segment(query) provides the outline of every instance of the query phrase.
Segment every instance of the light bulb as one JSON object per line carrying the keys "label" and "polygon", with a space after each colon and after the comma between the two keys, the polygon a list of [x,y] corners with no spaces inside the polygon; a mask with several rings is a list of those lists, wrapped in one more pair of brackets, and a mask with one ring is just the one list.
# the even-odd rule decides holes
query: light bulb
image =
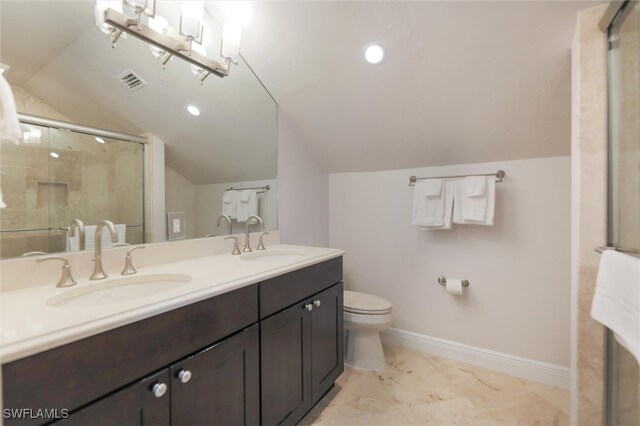
{"label": "light bulb", "polygon": [[101,144],[104,144],[105,142],[105,140],[99,137],[95,137],[95,141]]}
{"label": "light bulb", "polygon": [[382,61],[384,58],[385,53],[383,48],[379,45],[375,44],[371,44],[365,48],[364,54],[365,58],[369,63],[376,64]]}
{"label": "light bulb", "polygon": [[50,156],[54,158],[58,158],[61,156],[58,153],[54,152],[50,152]]}

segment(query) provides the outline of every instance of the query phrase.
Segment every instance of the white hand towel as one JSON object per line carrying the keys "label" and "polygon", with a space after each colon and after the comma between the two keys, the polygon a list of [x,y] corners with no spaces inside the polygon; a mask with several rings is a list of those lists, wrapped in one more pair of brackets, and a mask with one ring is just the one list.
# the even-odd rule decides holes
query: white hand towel
{"label": "white hand towel", "polygon": [[223,195],[223,199],[222,214],[227,216],[231,219],[235,219],[237,212],[237,198],[238,192],[234,190],[225,191]]}
{"label": "white hand towel", "polygon": [[[102,231],[102,245],[101,243],[103,249],[113,247],[113,245],[126,242],[126,224],[116,224],[115,226],[118,237],[117,242],[112,242],[111,237],[109,230],[105,227]],[[97,225],[85,225],[85,250],[95,250],[95,236]]]}
{"label": "white hand towel", "polygon": [[483,176],[470,176],[458,181],[464,198],[462,201],[462,219],[467,221],[482,222],[486,221],[487,207],[487,201],[488,197],[486,195],[480,196],[477,195],[479,189],[478,188],[477,180],[480,179],[486,181],[487,178]]}
{"label": "white hand towel", "polygon": [[[237,223],[244,223],[250,216],[258,214],[258,199],[256,190],[245,190],[241,192],[239,198],[240,200],[237,204]],[[241,201],[246,198],[248,201]]]}
{"label": "white hand towel", "polygon": [[[494,224],[495,206],[496,193],[495,192],[495,178],[491,177],[486,177],[485,197],[469,197],[467,194],[464,179],[455,181],[454,186],[453,222],[459,224],[467,224],[491,226]],[[484,202],[485,206],[483,210],[481,207]]]}
{"label": "white hand towel", "polygon": [[606,250],[601,257],[595,293],[591,309],[591,316],[614,332],[619,343],[627,349],[636,359],[640,364],[640,259],[614,250]]}
{"label": "white hand towel", "polygon": [[430,198],[435,197],[440,197],[442,193],[443,185],[443,180],[438,178],[436,179],[429,179],[422,181],[423,191],[423,195]]}
{"label": "white hand towel", "polygon": [[421,226],[420,229],[423,230],[450,230],[452,227],[452,215],[454,199],[454,181],[449,181],[444,183],[443,188],[445,200],[444,205],[444,221],[443,225],[439,226]]}
{"label": "white hand towel", "polygon": [[468,197],[485,197],[485,190],[487,178],[486,176],[469,176],[464,178],[467,194]]}
{"label": "white hand towel", "polygon": [[[416,182],[414,190],[413,205],[412,224],[422,227],[447,229],[447,221],[450,227],[450,211],[447,194],[447,186],[442,184],[442,179],[435,179],[440,183],[440,196],[435,196],[431,195],[437,187],[438,182],[430,182],[432,180],[423,180]],[[451,207],[453,202],[451,196]]]}
{"label": "white hand towel", "polygon": [[4,77],[0,74],[0,138],[12,141],[17,145],[21,142],[22,134],[19,121],[17,115],[17,111],[14,98],[9,84]]}

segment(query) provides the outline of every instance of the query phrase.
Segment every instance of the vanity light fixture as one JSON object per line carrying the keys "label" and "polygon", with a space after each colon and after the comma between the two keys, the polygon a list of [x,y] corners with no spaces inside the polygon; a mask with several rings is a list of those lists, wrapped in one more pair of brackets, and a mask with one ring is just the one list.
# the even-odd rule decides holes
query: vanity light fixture
{"label": "vanity light fixture", "polygon": [[364,52],[364,56],[367,61],[372,64],[376,64],[380,62],[384,59],[385,54],[384,50],[381,45],[375,44],[370,44],[365,48]]}
{"label": "vanity light fixture", "polygon": [[[240,23],[233,20],[225,21],[220,51],[221,61],[207,56],[204,46],[206,35],[204,1],[198,0],[182,0],[179,24],[177,29],[171,27],[168,20],[158,14],[156,10],[156,0],[126,0],[118,1],[97,0],[96,5],[96,23],[102,31],[109,35],[113,48],[123,34],[130,34],[148,43],[153,56],[161,62],[163,69],[172,57],[178,57],[190,63],[194,74],[202,83],[211,73],[223,78],[229,74],[231,63],[237,64],[239,59],[239,48],[241,29]],[[132,11],[132,17],[126,11]]]}
{"label": "vanity light fixture", "polygon": [[99,137],[95,137],[95,141],[101,144],[104,144],[105,142],[105,140]]}
{"label": "vanity light fixture", "polygon": [[189,105],[188,107],[187,105],[187,111],[194,116],[198,116],[200,115],[200,111],[197,107],[193,105]]}
{"label": "vanity light fixture", "polygon": [[57,153],[55,152],[50,152],[50,156],[57,159],[58,158],[61,156]]}

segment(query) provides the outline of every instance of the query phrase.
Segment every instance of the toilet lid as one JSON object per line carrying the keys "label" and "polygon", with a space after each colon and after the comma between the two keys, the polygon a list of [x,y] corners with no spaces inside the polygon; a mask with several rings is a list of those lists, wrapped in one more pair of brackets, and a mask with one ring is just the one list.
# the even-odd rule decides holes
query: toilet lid
{"label": "toilet lid", "polygon": [[344,308],[345,312],[371,314],[384,314],[390,312],[392,307],[390,302],[380,297],[364,293],[349,291],[344,291]]}

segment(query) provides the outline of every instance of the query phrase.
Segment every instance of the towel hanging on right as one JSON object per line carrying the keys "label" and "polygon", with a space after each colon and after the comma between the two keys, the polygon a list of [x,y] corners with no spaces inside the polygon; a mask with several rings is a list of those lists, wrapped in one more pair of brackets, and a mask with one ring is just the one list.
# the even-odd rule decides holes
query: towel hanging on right
{"label": "towel hanging on right", "polygon": [[495,187],[496,181],[493,176],[468,176],[454,182],[453,222],[458,224],[479,225],[492,226],[494,222],[495,206]]}

